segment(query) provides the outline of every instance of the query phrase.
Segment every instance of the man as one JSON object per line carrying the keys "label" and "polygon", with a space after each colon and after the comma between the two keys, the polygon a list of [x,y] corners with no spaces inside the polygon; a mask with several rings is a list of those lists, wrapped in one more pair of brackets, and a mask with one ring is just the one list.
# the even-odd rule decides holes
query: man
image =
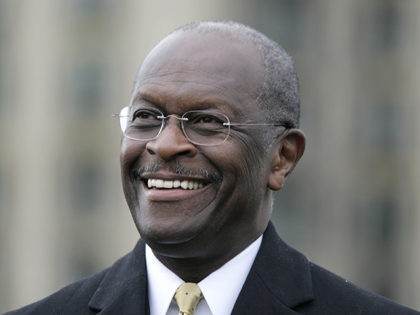
{"label": "man", "polygon": [[[117,261],[113,266],[89,278],[73,284],[39,302],[11,314],[178,314],[178,308],[186,314],[214,314],[420,314],[384,298],[363,290],[310,262],[304,256],[281,241],[270,221],[272,209],[272,192],[280,189],[304,152],[305,136],[299,129],[299,102],[297,77],[291,59],[280,46],[254,30],[232,22],[201,22],[184,26],[163,39],[147,56],[136,77],[130,106],[121,110],[120,119],[123,132],[121,147],[121,168],[124,193],[134,221],[142,239],[131,253]],[[195,296],[194,304],[187,306],[181,305],[189,296]],[[189,282],[186,293],[183,282]]]}

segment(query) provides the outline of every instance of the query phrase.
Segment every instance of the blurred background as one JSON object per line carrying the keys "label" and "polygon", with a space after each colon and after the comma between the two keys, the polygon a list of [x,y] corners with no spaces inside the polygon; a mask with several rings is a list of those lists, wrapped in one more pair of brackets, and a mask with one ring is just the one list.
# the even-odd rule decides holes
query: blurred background
{"label": "blurred background", "polygon": [[252,26],[279,42],[294,57],[301,82],[302,108],[302,127],[308,138],[306,154],[284,189],[276,197],[273,219],[283,239],[303,252],[313,261],[326,267],[361,286],[415,308],[420,308],[420,6],[419,0],[205,0],[152,1],[112,0],[0,0],[0,312],[34,301],[73,281],[106,267],[133,247],[138,236],[123,197],[119,171],[119,125],[112,115],[128,103],[134,75],[146,53],[164,36],[178,26],[193,20],[210,19],[232,19]]}

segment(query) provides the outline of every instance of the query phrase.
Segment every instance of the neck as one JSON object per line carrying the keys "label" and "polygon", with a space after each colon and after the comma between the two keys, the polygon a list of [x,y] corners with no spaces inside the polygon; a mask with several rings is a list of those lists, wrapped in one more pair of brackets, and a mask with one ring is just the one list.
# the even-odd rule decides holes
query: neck
{"label": "neck", "polygon": [[162,251],[155,246],[151,246],[154,254],[160,262],[186,282],[192,282],[197,283],[201,281],[213,272],[221,267],[241,252],[259,237],[262,234],[260,233],[249,238],[245,242],[242,235],[242,242],[236,246],[234,246],[228,241],[229,245],[222,248],[218,248],[218,251],[211,255],[208,247],[203,249],[206,253],[199,255],[195,254],[194,256],[186,255],[181,256],[178,251],[171,251],[178,253],[176,257]]}
{"label": "neck", "polygon": [[210,274],[222,266],[225,263],[223,262],[216,263],[214,262],[210,264],[206,261],[200,260],[201,259],[185,258],[181,259],[177,258],[171,258],[154,254],[158,259],[169,269],[176,274],[183,280],[186,282],[192,282],[197,283],[204,279]]}

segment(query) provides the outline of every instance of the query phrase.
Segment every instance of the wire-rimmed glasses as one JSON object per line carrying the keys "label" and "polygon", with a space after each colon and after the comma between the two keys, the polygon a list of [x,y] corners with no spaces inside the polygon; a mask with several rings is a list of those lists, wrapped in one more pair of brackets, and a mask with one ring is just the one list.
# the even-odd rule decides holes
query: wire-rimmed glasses
{"label": "wire-rimmed glasses", "polygon": [[125,137],[132,140],[143,141],[149,141],[158,138],[165,126],[167,120],[172,117],[178,120],[184,135],[191,143],[204,146],[213,146],[223,144],[229,136],[231,130],[231,126],[280,126],[288,128],[286,123],[232,123],[226,115],[216,110],[193,110],[185,112],[182,116],[171,114],[165,116],[162,112],[156,109],[148,108],[134,108],[126,105],[115,117],[119,117],[121,129]]}

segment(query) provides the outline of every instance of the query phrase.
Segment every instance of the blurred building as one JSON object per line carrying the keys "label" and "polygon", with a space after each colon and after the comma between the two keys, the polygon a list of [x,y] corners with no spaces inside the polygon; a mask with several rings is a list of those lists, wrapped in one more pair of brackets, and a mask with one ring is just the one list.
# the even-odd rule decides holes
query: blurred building
{"label": "blurred building", "polygon": [[420,308],[420,231],[420,139],[420,34],[420,2],[415,0],[398,1],[386,0],[248,0],[216,1],[54,0],[24,1],[0,0],[0,312],[34,301],[75,280],[104,268],[133,247],[138,237],[123,198],[119,170],[119,125],[112,115],[128,102],[135,72],[146,53],[159,39],[179,25],[198,19],[232,19],[251,25],[281,43],[295,59],[301,81],[302,101],[302,128],[308,136],[307,152],[284,189],[276,197],[274,219],[280,233],[286,241],[306,253],[310,259],[362,286],[416,308]]}

